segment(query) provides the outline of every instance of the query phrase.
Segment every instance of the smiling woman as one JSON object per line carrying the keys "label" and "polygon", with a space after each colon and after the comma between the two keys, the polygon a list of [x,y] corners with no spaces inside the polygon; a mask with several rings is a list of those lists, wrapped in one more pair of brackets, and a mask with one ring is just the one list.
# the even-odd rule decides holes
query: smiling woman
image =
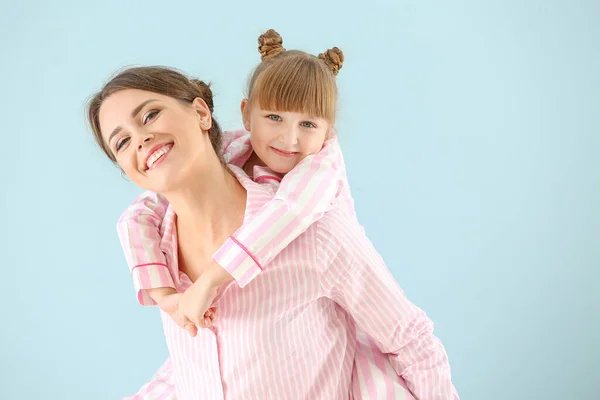
{"label": "smiling woman", "polygon": [[[205,101],[198,97],[190,103],[185,103],[167,96],[140,90],[124,90],[116,93],[106,99],[99,113],[100,128],[102,132],[112,132],[103,136],[106,146],[122,169],[132,181],[142,188],[163,193],[172,191],[189,177],[184,173],[194,170],[192,164],[207,164],[211,159],[218,160],[217,149],[213,148],[208,133],[212,124],[211,114]],[[160,163],[163,167],[160,174],[153,174],[154,169]],[[131,114],[122,110],[133,110]]]}
{"label": "smiling woman", "polygon": [[[142,188],[158,192],[170,191],[169,187],[177,186],[179,179],[184,179],[183,173],[190,170],[189,163],[204,162],[211,158],[219,159],[222,134],[218,122],[211,117],[213,106],[212,94],[208,85],[198,80],[191,80],[176,71],[168,69],[148,67],[129,69],[126,74],[119,74],[97,95],[91,100],[89,108],[89,118],[97,142],[109,158],[115,162],[132,181]],[[171,164],[172,168],[159,175],[150,173],[160,157],[159,163]],[[186,154],[190,157],[174,157],[173,161],[168,161],[170,152]],[[160,150],[163,155],[159,157],[153,152]],[[189,160],[186,165],[181,165],[181,160]],[[151,165],[147,164],[151,157],[155,158]],[[195,117],[192,119],[181,117],[185,115]],[[114,112],[112,111],[130,110],[126,112]]]}

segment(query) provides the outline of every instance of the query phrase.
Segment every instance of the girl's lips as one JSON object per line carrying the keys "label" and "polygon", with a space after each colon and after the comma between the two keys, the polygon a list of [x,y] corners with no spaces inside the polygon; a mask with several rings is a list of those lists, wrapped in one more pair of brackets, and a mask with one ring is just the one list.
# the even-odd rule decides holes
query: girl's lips
{"label": "girl's lips", "polygon": [[294,156],[298,154],[298,152],[293,152],[282,150],[272,147],[270,147],[275,153],[285,157],[290,157]]}

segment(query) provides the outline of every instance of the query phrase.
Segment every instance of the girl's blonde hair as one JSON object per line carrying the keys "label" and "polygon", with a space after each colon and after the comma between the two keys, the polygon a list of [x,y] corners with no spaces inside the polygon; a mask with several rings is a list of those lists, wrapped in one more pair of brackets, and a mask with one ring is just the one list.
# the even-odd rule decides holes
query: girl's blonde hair
{"label": "girl's blonde hair", "polygon": [[316,117],[327,119],[332,125],[335,121],[337,103],[337,87],[335,78],[342,66],[344,59],[343,52],[339,48],[334,47],[316,56],[297,50],[284,50],[282,37],[275,31],[270,29],[258,38],[258,48],[262,61],[256,68],[251,76],[247,91],[249,105],[256,104],[261,108],[266,110],[300,112]]}

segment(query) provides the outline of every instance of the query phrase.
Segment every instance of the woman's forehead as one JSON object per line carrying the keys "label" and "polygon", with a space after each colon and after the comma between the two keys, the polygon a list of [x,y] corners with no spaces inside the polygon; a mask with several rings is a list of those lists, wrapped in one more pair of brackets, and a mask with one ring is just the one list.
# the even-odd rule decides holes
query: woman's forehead
{"label": "woman's forehead", "polygon": [[100,109],[116,109],[113,111],[128,111],[121,108],[128,108],[126,107],[134,108],[146,101],[152,99],[159,101],[168,101],[169,97],[153,92],[136,89],[125,89],[116,92],[107,97],[104,101]]}

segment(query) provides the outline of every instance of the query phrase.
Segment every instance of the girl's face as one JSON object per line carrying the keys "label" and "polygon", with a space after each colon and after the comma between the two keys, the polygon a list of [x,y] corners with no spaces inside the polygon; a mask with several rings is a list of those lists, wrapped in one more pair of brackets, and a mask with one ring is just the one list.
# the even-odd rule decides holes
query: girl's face
{"label": "girl's face", "polygon": [[289,172],[305,157],[320,151],[331,130],[331,125],[327,120],[296,112],[287,112],[264,110],[257,106],[249,105],[246,99],[241,104],[244,125],[245,129],[251,133],[251,144],[258,157],[271,169],[278,173],[284,174]]}
{"label": "girl's face", "polygon": [[173,98],[151,92],[132,89],[127,89],[115,93],[108,97],[101,106],[99,114],[100,128],[105,142],[114,155],[119,166],[132,181],[143,189],[164,193],[182,184],[186,173],[192,173],[194,167],[206,160],[206,151],[213,151],[207,132],[211,125],[210,111],[203,100],[198,98],[191,104],[185,104]]}

